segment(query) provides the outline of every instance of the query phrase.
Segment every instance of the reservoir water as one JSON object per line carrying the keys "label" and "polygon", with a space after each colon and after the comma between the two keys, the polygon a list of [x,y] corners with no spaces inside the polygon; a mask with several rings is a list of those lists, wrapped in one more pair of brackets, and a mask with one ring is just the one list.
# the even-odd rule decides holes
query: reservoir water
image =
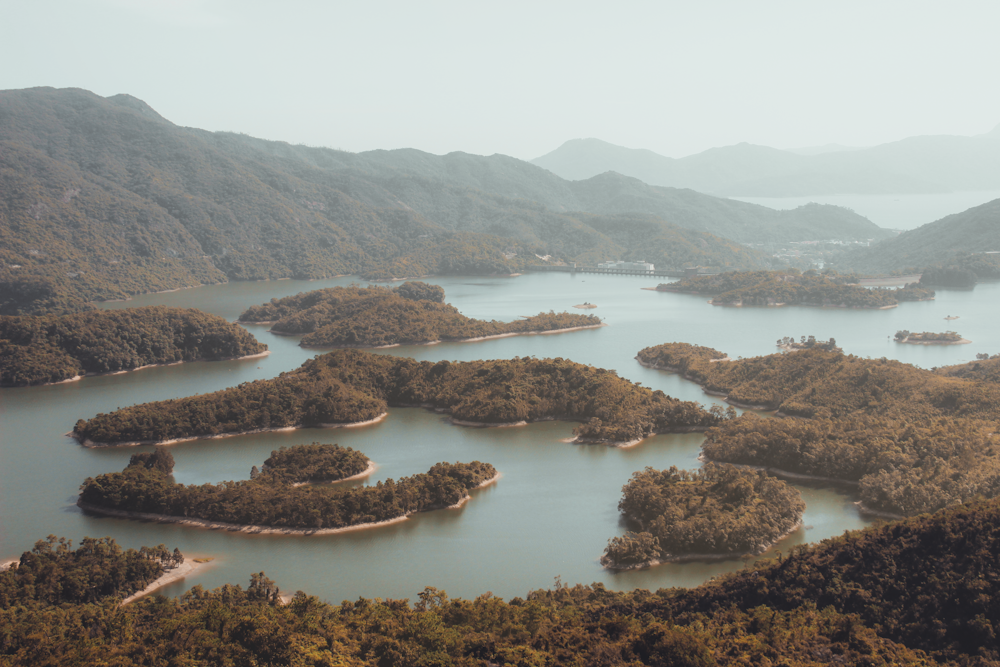
{"label": "reservoir water", "polygon": [[[600,581],[615,589],[691,586],[745,565],[741,560],[668,564],[637,572],[611,573],[597,563],[608,538],[623,533],[616,508],[622,485],[643,466],[695,468],[702,435],[658,435],[628,450],[568,443],[574,423],[548,422],[513,428],[470,428],[451,425],[440,415],[420,409],[395,409],[379,424],[357,429],[313,429],[174,444],[175,480],[190,484],[245,478],[277,447],[317,441],[351,446],[367,454],[380,467],[366,483],[423,472],[436,462],[482,460],[494,464],[504,475],[496,484],[476,491],[463,509],[429,512],[390,526],[329,536],[263,536],[85,515],[74,505],[79,485],[86,477],[123,469],[132,454],[149,448],[86,449],[64,435],[78,419],[135,403],[209,392],[293,369],[318,352],[297,347],[297,339],[269,334],[265,325],[248,328],[273,351],[267,358],[240,361],[182,364],[52,386],[0,390],[0,560],[14,558],[48,533],[73,538],[111,536],[125,546],[165,544],[188,555],[213,556],[212,565],[162,592],[175,595],[197,584],[247,583],[251,572],[263,571],[285,591],[302,590],[333,602],[360,597],[414,598],[426,586],[436,586],[453,596],[472,597],[488,591],[508,599],[551,584],[557,574],[567,583]],[[553,335],[520,336],[479,342],[390,348],[378,352],[427,360],[558,356],[615,370],[622,376],[680,398],[716,403],[695,385],[669,373],[642,368],[633,358],[640,348],[670,341],[697,342],[743,357],[775,353],[775,340],[784,336],[835,337],[846,352],[862,356],[895,358],[927,368],[972,360],[977,352],[1000,353],[1000,284],[985,284],[968,291],[939,291],[937,299],[881,311],[804,308],[719,308],[700,297],[641,290],[656,284],[648,278],[560,274],[529,274],[514,278],[431,278],[446,289],[446,299],[470,317],[505,320],[590,302],[605,321],[608,327]],[[352,283],[351,277],[312,282],[283,281],[228,284],[140,297],[128,303],[103,304],[109,308],[157,304],[200,308],[233,320],[248,306],[301,291]],[[781,551],[802,542],[815,542],[870,522],[857,512],[851,487],[796,482],[807,505],[803,528],[777,545]],[[891,337],[899,328],[920,331],[957,330],[974,344],[957,346],[912,346],[893,343]]]}

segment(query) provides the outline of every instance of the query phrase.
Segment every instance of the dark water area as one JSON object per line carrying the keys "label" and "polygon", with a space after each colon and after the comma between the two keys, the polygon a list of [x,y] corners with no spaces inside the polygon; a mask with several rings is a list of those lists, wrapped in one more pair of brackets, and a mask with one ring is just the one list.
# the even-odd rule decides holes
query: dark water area
{"label": "dark water area", "polygon": [[[334,602],[365,597],[413,598],[426,586],[437,586],[453,596],[473,597],[488,591],[508,599],[551,584],[557,574],[567,583],[600,581],[615,589],[691,586],[745,565],[742,560],[668,564],[636,572],[615,573],[602,569],[597,561],[608,539],[625,531],[616,511],[621,489],[632,473],[647,466],[697,468],[701,434],[658,435],[628,449],[566,443],[575,423],[547,422],[507,428],[473,428],[451,425],[442,415],[416,408],[392,409],[384,422],[362,428],[297,430],[173,444],[176,481],[191,484],[245,478],[277,447],[313,442],[336,443],[361,450],[379,465],[367,483],[423,472],[439,461],[489,461],[504,475],[496,484],[476,491],[464,508],[419,514],[399,524],[325,536],[252,535],[170,524],[86,516],[75,505],[79,484],[87,477],[123,468],[132,454],[149,448],[86,449],[64,435],[78,419],[132,404],[213,391],[295,368],[321,351],[301,349],[296,338],[271,335],[263,325],[249,328],[273,353],[261,359],[181,364],[45,387],[0,390],[0,559],[14,558],[44,536],[111,536],[126,546],[165,544],[190,556],[212,556],[213,565],[163,591],[175,595],[197,584],[247,583],[251,572],[263,571],[285,591],[303,590]],[[530,356],[560,357],[616,370],[620,375],[677,397],[713,405],[719,401],[674,374],[643,368],[633,359],[640,348],[674,340],[712,346],[739,358],[774,353],[776,339],[785,336],[835,337],[848,354],[895,358],[927,368],[972,360],[977,352],[1000,353],[999,285],[983,284],[970,291],[939,291],[937,300],[880,311],[803,308],[721,308],[708,305],[705,298],[641,290],[656,285],[647,278],[557,274],[531,274],[514,278],[428,278],[446,289],[447,300],[469,317],[509,320],[550,310],[594,313],[606,320],[607,327],[559,334],[522,336],[475,342],[389,348],[377,352],[434,361]],[[323,281],[279,281],[220,285],[142,297],[126,303],[103,304],[109,308],[157,304],[198,308],[234,320],[246,307],[297,292],[350,283],[357,279],[341,278]],[[871,519],[859,515],[851,487],[795,481],[807,504],[803,527],[775,547],[785,551],[794,544],[817,541],[866,525]],[[919,331],[957,330],[974,344],[955,346],[909,346],[890,340],[898,328]],[[596,303],[596,310],[574,311],[573,304]]]}

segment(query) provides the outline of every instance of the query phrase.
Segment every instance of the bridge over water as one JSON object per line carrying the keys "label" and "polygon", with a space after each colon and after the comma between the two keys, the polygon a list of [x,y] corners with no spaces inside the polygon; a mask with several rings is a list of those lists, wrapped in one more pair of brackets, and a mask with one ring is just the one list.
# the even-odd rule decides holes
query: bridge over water
{"label": "bridge over water", "polygon": [[650,271],[633,269],[608,269],[585,266],[561,265],[531,265],[526,268],[527,271],[548,272],[586,273],[595,274],[643,276],[681,278],[694,275],[710,275],[702,272],[679,270],[654,270]]}

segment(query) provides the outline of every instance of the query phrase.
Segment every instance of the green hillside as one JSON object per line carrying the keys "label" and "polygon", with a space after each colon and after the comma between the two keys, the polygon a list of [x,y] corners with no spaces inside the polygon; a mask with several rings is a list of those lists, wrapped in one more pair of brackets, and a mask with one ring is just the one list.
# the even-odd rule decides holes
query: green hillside
{"label": "green hillside", "polygon": [[138,99],[123,94],[107,99],[80,89],[35,88],[0,93],[0,282],[4,314],[67,312],[84,308],[83,301],[225,281],[286,277],[313,278],[355,273],[380,280],[428,274],[516,273],[542,255],[581,263],[612,258],[648,260],[665,269],[693,264],[733,268],[764,268],[774,263],[770,257],[710,234],[725,235],[737,241],[813,239],[817,226],[834,237],[851,222],[878,233],[865,219],[828,206],[800,215],[684,191],[651,187],[633,179],[611,175],[573,184],[531,164],[503,156],[480,157],[461,153],[436,156],[409,149],[358,154],[265,141],[231,133],[214,133],[173,125]]}
{"label": "green hillside", "polygon": [[[980,279],[1000,277],[1000,270],[986,266],[997,264],[998,255],[981,255],[990,252],[1000,253],[1000,200],[995,200],[924,225],[868,247],[847,252],[837,261],[838,267],[854,269],[865,273],[876,273],[928,267],[957,265],[983,274]],[[978,271],[974,265],[980,265]]]}

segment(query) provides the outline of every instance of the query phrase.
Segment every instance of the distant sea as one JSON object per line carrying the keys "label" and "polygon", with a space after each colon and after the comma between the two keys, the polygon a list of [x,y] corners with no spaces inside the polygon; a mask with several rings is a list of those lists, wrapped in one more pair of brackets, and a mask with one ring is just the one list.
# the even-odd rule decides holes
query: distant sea
{"label": "distant sea", "polygon": [[999,198],[1000,190],[957,192],[937,194],[910,194],[866,195],[854,194],[779,198],[775,197],[730,197],[736,200],[753,203],[780,210],[791,209],[812,202],[842,206],[853,210],[883,228],[902,230],[909,230]]}

